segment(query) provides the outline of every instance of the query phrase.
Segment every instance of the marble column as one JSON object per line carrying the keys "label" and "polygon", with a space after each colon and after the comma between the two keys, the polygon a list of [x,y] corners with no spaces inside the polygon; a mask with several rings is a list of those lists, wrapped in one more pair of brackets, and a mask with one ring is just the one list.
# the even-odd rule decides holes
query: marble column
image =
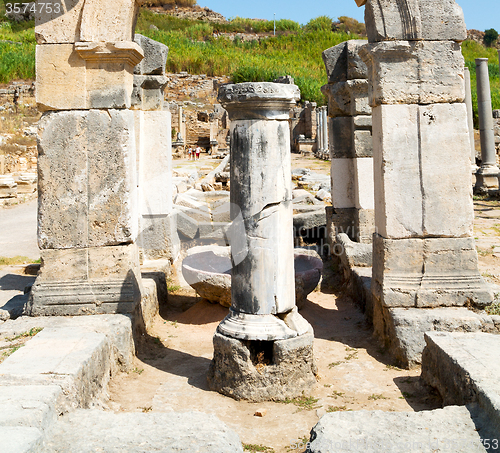
{"label": "marble column", "polygon": [[480,58],[475,60],[476,65],[477,94],[479,123],[481,146],[481,166],[476,174],[476,183],[475,190],[480,193],[487,193],[492,190],[497,190],[499,187],[498,179],[499,171],[496,161],[496,156],[495,141],[493,127],[493,117],[487,58]]}
{"label": "marble column", "polygon": [[[297,396],[314,384],[314,366],[312,358],[312,328],[298,312],[295,303],[290,135],[290,109],[300,97],[298,87],[292,84],[265,83],[226,84],[219,89],[219,101],[228,112],[231,123],[231,234],[231,306],[228,316],[220,323],[214,336],[214,358],[210,367],[208,379],[211,388],[235,398],[256,401],[281,399],[293,395]],[[269,361],[261,371],[255,368],[255,358],[260,355]]]}
{"label": "marble column", "polygon": [[323,144],[322,148],[323,154],[328,154],[328,124],[327,107],[325,106],[326,107],[322,107],[322,136]]}
{"label": "marble column", "polygon": [[473,110],[471,88],[471,81],[470,72],[467,66],[464,68],[465,90],[465,101],[467,109],[467,119],[469,132],[469,136],[471,151],[471,171],[474,179],[473,186],[475,183],[475,173],[477,172],[478,168],[476,164],[476,156],[475,143],[473,121]]}

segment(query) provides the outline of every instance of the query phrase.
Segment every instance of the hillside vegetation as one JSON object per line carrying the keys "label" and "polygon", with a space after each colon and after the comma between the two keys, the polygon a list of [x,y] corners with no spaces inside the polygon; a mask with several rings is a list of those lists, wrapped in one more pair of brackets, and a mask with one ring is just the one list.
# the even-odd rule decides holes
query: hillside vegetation
{"label": "hillside vegetation", "polygon": [[[363,26],[352,19],[342,16],[335,24],[328,16],[321,16],[304,25],[290,20],[276,21],[277,36],[273,36],[273,22],[236,17],[224,24],[219,24],[178,18],[144,9],[140,13],[136,31],[158,41],[165,43],[170,49],[167,64],[167,72],[186,71],[193,74],[204,74],[218,76],[229,75],[234,82],[253,81],[269,81],[283,75],[292,75],[301,90],[303,100],[314,101],[321,105],[325,100],[319,88],[327,82],[324,65],[321,57],[322,51],[343,41],[360,37],[353,32],[362,32]],[[4,16],[0,2],[0,83],[6,83],[14,79],[33,79],[35,75],[34,57],[35,51],[34,22],[18,23],[9,22]],[[500,85],[497,49],[485,47],[475,41],[464,41],[462,48],[466,64],[471,70],[474,111],[477,112],[477,101],[475,85],[475,58],[488,57],[493,107],[500,110]],[[247,41],[238,38],[231,40],[224,33],[261,33],[261,40]]]}

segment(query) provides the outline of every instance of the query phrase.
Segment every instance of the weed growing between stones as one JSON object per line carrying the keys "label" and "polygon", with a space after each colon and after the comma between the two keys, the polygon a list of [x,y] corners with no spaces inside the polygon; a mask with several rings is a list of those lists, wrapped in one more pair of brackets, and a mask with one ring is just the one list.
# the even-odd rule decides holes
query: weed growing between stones
{"label": "weed growing between stones", "polygon": [[326,412],[330,412],[347,411],[352,411],[352,409],[347,409],[346,406],[328,406]]}
{"label": "weed growing between stones", "polygon": [[346,363],[343,361],[336,361],[338,362],[333,362],[329,364],[328,363],[328,368],[330,368],[330,369],[343,363]]}
{"label": "weed growing between stones", "polygon": [[489,315],[500,315],[500,302],[495,302],[485,307],[485,312]]}
{"label": "weed growing between stones", "polygon": [[13,337],[6,337],[5,340],[6,342],[11,343],[17,340],[21,340],[16,343],[4,346],[0,346],[0,351],[4,350],[0,355],[0,364],[8,357],[25,345],[26,341],[33,337],[44,329],[36,326],[27,331]]}
{"label": "weed growing between stones", "polygon": [[6,257],[1,257],[0,255],[0,266],[7,265],[14,265],[23,264],[36,263],[41,261],[39,260],[33,260],[29,258],[24,256]]}
{"label": "weed growing between stones", "polygon": [[345,350],[345,351],[350,353],[345,356],[345,360],[347,361],[353,359],[358,359],[358,350],[355,348],[346,347]]}
{"label": "weed growing between stones", "polygon": [[253,453],[259,452],[268,453],[274,453],[274,449],[272,447],[262,446],[264,445],[250,444],[243,444],[243,448],[245,452],[246,451]]}
{"label": "weed growing between stones", "polygon": [[291,403],[298,407],[298,411],[306,410],[310,411],[322,407],[315,404],[320,400],[311,396],[307,397],[303,395],[303,396],[291,399],[287,398],[281,403],[287,404]]}
{"label": "weed growing between stones", "polygon": [[382,399],[388,399],[390,398],[383,396],[385,395],[379,394],[373,394],[368,397],[368,400],[374,400],[374,401]]}

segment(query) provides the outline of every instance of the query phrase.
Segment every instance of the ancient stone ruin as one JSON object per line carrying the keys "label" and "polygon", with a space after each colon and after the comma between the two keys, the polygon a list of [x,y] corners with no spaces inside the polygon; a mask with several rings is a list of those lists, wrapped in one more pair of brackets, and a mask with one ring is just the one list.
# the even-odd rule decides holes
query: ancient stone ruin
{"label": "ancient stone ruin", "polygon": [[[294,212],[290,153],[293,145],[301,152],[331,157],[332,205],[328,217],[332,246],[340,245],[345,275],[365,303],[365,314],[384,346],[405,368],[422,363],[422,379],[439,390],[445,402],[462,406],[403,414],[378,411],[329,411],[312,430],[307,452],[324,452],[368,437],[383,447],[396,430],[402,442],[429,437],[429,445],[451,432],[471,443],[456,451],[486,451],[480,440],[500,433],[496,355],[500,317],[476,314],[468,308],[482,308],[494,300],[494,289],[481,278],[473,235],[472,174],[474,161],[467,113],[464,63],[459,44],[467,37],[462,11],[454,0],[355,0],[365,11],[368,41],[348,41],[324,51],[328,109],[309,104],[300,111],[294,109],[301,92],[287,77],[282,83],[260,82],[222,85],[219,89],[220,117],[207,118],[210,148],[220,151],[218,123],[225,114],[231,153],[198,184],[213,193],[216,173],[218,189],[230,187],[230,202],[221,204],[216,216],[203,204],[179,192],[173,205],[172,147],[185,148],[187,135],[182,108],[175,109],[177,135],[172,137],[172,115],[164,106],[166,46],[133,32],[139,1],[66,1],[62,12],[36,14],[37,60],[37,103],[44,113],[38,125],[38,238],[42,261],[25,313],[31,316],[67,316],[55,321],[47,317],[47,329],[18,355],[0,365],[0,405],[10,389],[27,409],[42,400],[47,414],[38,429],[48,431],[60,414],[72,410],[65,422],[72,433],[80,418],[93,417],[92,429],[133,431],[145,437],[159,435],[162,443],[209,452],[243,452],[238,436],[210,414],[119,414],[87,409],[104,395],[111,373],[132,370],[134,350],[133,335],[145,335],[158,309],[157,293],[166,285],[164,273],[180,254],[179,236],[229,244],[230,297],[227,293],[228,263],[208,248],[225,292],[216,296],[230,310],[213,335],[213,353],[207,377],[209,388],[240,401],[285,401],[310,394],[318,378],[313,352],[314,328],[299,314],[297,280],[294,268]],[[478,74],[483,150],[482,163],[476,174],[476,187],[488,192],[499,184],[489,100],[483,61],[478,61]],[[31,434],[37,449],[45,440],[30,426],[13,440],[20,443]],[[10,194],[18,187],[11,177],[1,177],[0,194]],[[157,280],[148,282],[140,267],[147,261]],[[191,250],[191,268],[198,279],[202,267]],[[64,347],[66,362],[60,358],[60,331],[69,339]],[[26,393],[19,383],[35,383]],[[187,211],[196,211],[199,223]]]}

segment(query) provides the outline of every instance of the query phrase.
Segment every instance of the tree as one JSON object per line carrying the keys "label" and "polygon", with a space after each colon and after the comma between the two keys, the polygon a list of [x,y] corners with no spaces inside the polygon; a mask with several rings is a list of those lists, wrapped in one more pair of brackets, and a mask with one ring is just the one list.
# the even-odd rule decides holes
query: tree
{"label": "tree", "polygon": [[498,32],[494,29],[493,28],[491,29],[485,30],[484,40],[485,44],[487,47],[491,47],[497,40],[499,36]]}

